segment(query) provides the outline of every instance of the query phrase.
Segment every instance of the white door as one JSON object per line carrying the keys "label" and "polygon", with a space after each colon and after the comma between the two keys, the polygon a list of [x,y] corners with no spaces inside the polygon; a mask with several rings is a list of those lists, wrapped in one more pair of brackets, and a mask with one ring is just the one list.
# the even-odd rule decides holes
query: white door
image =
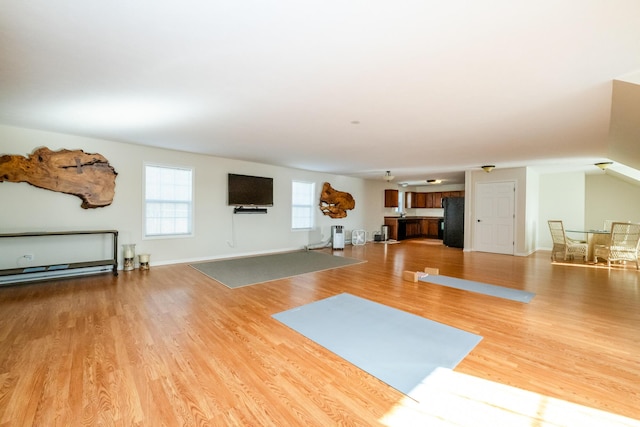
{"label": "white door", "polygon": [[499,182],[495,183],[476,183],[475,220],[474,246],[477,251],[514,255],[515,190],[515,182]]}

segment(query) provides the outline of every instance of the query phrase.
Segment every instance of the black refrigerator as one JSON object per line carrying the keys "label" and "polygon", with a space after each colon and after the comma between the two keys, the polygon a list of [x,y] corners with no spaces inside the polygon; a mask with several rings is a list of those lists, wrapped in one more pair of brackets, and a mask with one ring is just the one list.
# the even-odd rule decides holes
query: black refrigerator
{"label": "black refrigerator", "polygon": [[442,205],[444,209],[444,219],[443,242],[444,245],[450,247],[463,248],[464,242],[464,197],[451,197],[442,199]]}

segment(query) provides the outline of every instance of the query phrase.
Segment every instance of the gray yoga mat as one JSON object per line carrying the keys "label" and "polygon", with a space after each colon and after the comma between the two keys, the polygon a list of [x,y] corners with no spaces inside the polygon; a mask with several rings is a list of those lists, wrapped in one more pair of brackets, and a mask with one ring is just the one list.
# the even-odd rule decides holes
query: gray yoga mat
{"label": "gray yoga mat", "polygon": [[525,303],[529,303],[536,294],[530,292],[478,282],[457,278],[439,275],[427,275],[419,279],[420,281],[449,287],[506,299]]}
{"label": "gray yoga mat", "polygon": [[235,288],[289,277],[302,274],[337,268],[365,262],[361,260],[319,252],[309,251],[290,252],[230,259],[191,264],[192,267],[230,288]]}
{"label": "gray yoga mat", "polygon": [[465,331],[349,294],[345,293],[272,315],[273,317],[291,328],[403,393],[408,394],[438,367],[453,368],[479,343],[482,337]]}

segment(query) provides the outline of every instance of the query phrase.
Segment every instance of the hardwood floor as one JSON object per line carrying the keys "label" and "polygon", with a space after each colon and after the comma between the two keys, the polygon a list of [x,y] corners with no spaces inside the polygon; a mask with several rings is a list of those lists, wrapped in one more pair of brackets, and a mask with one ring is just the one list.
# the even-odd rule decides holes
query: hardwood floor
{"label": "hardwood floor", "polygon": [[[631,267],[603,268],[572,263],[551,265],[548,251],[522,257],[460,251],[420,239],[392,245],[347,246],[339,255],[367,259],[367,263],[230,290],[185,264],[153,267],[148,271],[122,272],[117,278],[104,275],[0,288],[0,426],[69,426],[78,425],[165,426],[410,425],[425,425],[481,425],[482,413],[523,421],[499,425],[549,425],[554,408],[566,408],[566,425],[582,425],[579,417],[597,414],[614,425],[638,425],[631,419],[640,419],[640,273]],[[453,371],[440,373],[441,383],[425,386],[433,401],[419,404],[276,321],[270,315],[343,292],[346,292],[481,335],[484,339]],[[420,271],[426,266],[439,268],[441,274],[531,291],[537,295],[529,305],[429,284],[402,281],[403,270]],[[521,407],[532,398],[532,412]]]}

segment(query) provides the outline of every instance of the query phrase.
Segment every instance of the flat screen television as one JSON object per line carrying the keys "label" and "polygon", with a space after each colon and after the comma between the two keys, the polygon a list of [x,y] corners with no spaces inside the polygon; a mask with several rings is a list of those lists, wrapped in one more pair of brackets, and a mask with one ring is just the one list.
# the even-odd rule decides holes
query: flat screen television
{"label": "flat screen television", "polygon": [[273,178],[234,174],[228,173],[228,205],[233,206],[273,206]]}

